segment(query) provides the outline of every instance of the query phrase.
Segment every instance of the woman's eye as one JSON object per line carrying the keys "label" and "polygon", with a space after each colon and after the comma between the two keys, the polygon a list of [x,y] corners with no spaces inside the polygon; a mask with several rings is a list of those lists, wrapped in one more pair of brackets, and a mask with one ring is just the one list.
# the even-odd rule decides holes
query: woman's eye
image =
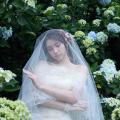
{"label": "woman's eye", "polygon": [[56,43],[56,47],[59,47],[61,44],[62,43]]}
{"label": "woman's eye", "polygon": [[48,48],[48,51],[52,51],[52,48]]}

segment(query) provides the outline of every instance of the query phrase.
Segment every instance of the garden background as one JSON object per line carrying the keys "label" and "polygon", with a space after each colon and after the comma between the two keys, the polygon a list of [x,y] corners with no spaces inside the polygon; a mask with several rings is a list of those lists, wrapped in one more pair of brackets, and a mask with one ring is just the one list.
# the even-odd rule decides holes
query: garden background
{"label": "garden background", "polygon": [[[79,46],[84,56],[89,64],[92,71],[99,94],[101,98],[101,102],[104,112],[105,120],[120,120],[120,1],[118,0],[4,0],[0,0],[0,98],[0,117],[9,120],[6,116],[7,113],[2,111],[2,107],[3,101],[2,97],[5,97],[11,100],[16,100],[18,95],[22,80],[22,69],[30,56],[33,50],[34,45],[37,37],[43,32],[49,29],[56,28],[63,29],[71,33],[75,39]],[[24,105],[23,109],[27,111],[26,114],[29,114]],[[14,114],[13,116],[14,120],[20,115],[15,118]],[[22,119],[23,120],[25,119],[24,114]]]}

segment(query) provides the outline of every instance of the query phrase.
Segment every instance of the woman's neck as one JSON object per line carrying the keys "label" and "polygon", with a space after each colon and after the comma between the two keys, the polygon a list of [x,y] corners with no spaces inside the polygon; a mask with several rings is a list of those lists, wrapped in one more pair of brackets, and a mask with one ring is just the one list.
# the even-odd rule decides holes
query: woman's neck
{"label": "woman's neck", "polygon": [[54,63],[58,66],[70,66],[72,64],[68,56],[69,55],[66,55],[63,60],[59,61],[60,62],[56,62]]}

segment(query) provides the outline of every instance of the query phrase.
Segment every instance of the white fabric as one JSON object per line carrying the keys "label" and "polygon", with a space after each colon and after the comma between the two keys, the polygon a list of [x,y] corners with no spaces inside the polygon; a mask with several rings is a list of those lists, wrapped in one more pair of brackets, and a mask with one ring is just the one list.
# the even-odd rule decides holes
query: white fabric
{"label": "white fabric", "polygon": [[[65,67],[61,66],[63,67],[54,66],[52,70],[49,64],[44,66],[39,66],[38,64],[36,71],[35,69],[35,73],[38,77],[39,75],[40,80],[44,80],[42,82],[45,84],[50,85],[54,87],[60,88],[63,89],[72,90],[74,87],[74,85],[78,80],[80,84],[79,85],[79,89],[81,86],[82,90],[81,95],[81,100],[83,100],[82,93],[84,93],[83,85],[81,84],[83,84],[85,80],[83,76],[79,71],[71,70],[68,72],[68,71]],[[38,113],[35,112],[33,116],[34,116],[33,120],[36,120],[35,116],[39,117],[40,120],[62,120],[60,119],[65,120],[72,120],[71,115],[63,111],[57,110],[54,109],[41,107],[40,106],[38,107],[39,111]],[[86,120],[84,116],[85,112],[81,112],[79,113],[82,118],[83,116],[82,120]],[[35,96],[36,98],[37,96],[37,91],[33,91]],[[46,71],[49,71],[49,74],[46,75]]]}
{"label": "white fabric", "polygon": [[[67,33],[67,32],[57,29],[51,29],[53,30],[48,30],[48,31],[39,36],[36,42],[34,50],[32,55],[28,61],[24,68],[33,72],[39,76],[40,80],[43,80],[44,83],[49,85],[56,86],[62,89],[69,89],[73,90],[73,91],[78,103],[81,100],[86,100],[88,103],[88,107],[87,111],[81,112],[82,111],[66,113],[63,111],[53,109],[49,108],[40,107],[40,104],[53,100],[56,100],[56,98],[39,90],[33,85],[31,81],[28,77],[27,75],[23,74],[23,78],[21,90],[19,95],[19,99],[23,100],[26,103],[30,110],[32,114],[32,120],[104,120],[104,119],[100,102],[99,96],[92,76],[90,70],[87,76],[82,73],[82,74],[77,70],[67,69],[66,70],[64,66],[55,66],[51,64],[52,67],[49,66],[49,64],[39,64],[40,61],[45,61],[48,63],[55,63],[52,60],[43,48],[44,48],[44,44],[46,40],[52,37],[54,39],[63,39],[63,41],[65,41],[63,35],[62,37],[61,32],[62,31],[62,33]],[[69,38],[71,42],[67,43],[69,45],[68,46],[67,50],[70,61],[74,64],[78,66],[79,65],[83,65],[87,67],[89,69],[88,65],[85,60],[77,44],[72,36]]]}

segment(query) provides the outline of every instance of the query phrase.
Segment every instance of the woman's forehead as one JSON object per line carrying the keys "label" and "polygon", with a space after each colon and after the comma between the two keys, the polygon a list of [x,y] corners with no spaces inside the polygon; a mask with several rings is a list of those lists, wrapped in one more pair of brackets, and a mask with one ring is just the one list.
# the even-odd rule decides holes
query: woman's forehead
{"label": "woman's forehead", "polygon": [[60,41],[52,39],[50,39],[46,42],[46,46],[49,47],[56,45],[55,44],[60,42]]}

